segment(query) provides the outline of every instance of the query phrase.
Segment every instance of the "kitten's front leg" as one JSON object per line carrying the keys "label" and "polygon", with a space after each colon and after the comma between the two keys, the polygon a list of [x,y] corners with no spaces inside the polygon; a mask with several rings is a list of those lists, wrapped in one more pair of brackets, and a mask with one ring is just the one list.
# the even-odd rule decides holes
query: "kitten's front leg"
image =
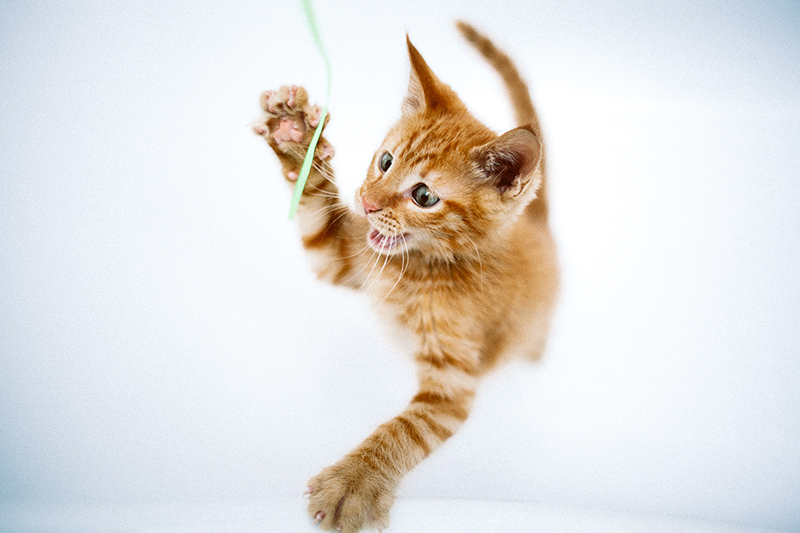
{"label": "kitten's front leg", "polygon": [[309,515],[325,530],[334,530],[344,533],[355,533],[366,527],[381,530],[389,526],[389,513],[397,486],[402,478],[431,452],[453,434],[468,416],[474,395],[478,372],[477,368],[466,361],[440,353],[434,355],[424,354],[416,356],[420,367],[420,390],[400,415],[378,427],[363,443],[335,464],[325,469],[309,481],[308,494],[310,499],[308,507]]}
{"label": "kitten's front leg", "polygon": [[[312,265],[320,277],[335,284],[359,285],[353,274],[363,270],[363,258],[357,255],[358,250],[364,247],[365,222],[356,220],[339,198],[330,161],[334,153],[332,146],[324,137],[320,137],[314,156],[313,163],[298,206],[297,215],[304,247],[316,257]],[[284,86],[274,91],[265,91],[259,99],[263,114],[252,126],[253,132],[264,138],[277,156],[281,163],[283,174],[288,182],[293,183],[297,181],[307,150],[321,119],[321,108],[310,104],[306,90],[297,86]]]}

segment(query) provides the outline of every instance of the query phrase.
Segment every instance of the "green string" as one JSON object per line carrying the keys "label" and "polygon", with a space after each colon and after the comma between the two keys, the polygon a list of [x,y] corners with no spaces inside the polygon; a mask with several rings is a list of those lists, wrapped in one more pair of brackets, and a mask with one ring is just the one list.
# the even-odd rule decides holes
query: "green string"
{"label": "green string", "polygon": [[331,66],[327,55],[323,46],[322,40],[311,4],[311,0],[301,0],[310,30],[325,64],[327,77],[327,86],[326,103],[308,149],[295,186],[289,213],[289,220],[293,219],[295,215],[312,165],[316,147],[323,130],[328,111],[328,105],[330,100],[331,88]]}

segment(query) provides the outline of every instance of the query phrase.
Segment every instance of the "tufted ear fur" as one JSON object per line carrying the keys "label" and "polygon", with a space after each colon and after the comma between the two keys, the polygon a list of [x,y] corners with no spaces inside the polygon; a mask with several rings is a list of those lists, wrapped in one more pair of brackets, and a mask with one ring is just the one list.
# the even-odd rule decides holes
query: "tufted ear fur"
{"label": "tufted ear fur", "polygon": [[408,91],[402,105],[402,115],[412,115],[424,109],[432,109],[445,106],[448,98],[448,88],[436,76],[407,36],[407,44],[411,68]]}
{"label": "tufted ear fur", "polygon": [[539,188],[540,178],[534,180],[540,163],[542,151],[541,144],[528,125],[507,132],[488,144],[475,148],[472,155],[475,162],[482,175],[499,191],[502,196],[513,198],[520,196],[534,181],[533,188]]}

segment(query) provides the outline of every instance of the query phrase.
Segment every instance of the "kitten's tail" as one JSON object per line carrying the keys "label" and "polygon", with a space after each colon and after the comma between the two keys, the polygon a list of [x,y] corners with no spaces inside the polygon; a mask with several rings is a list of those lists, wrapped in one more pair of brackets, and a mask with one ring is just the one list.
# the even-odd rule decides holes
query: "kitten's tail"
{"label": "kitten's tail", "polygon": [[[488,37],[482,34],[471,25],[463,21],[457,21],[456,26],[462,34],[470,43],[498,73],[501,77],[511,100],[516,120],[518,126],[530,125],[534,133],[540,141],[544,142],[539,120],[528,89],[527,85],[508,55],[496,47]],[[547,218],[547,206],[545,160],[543,152],[541,166],[542,174],[544,178],[537,194],[537,199],[530,204],[526,210],[531,216]]]}

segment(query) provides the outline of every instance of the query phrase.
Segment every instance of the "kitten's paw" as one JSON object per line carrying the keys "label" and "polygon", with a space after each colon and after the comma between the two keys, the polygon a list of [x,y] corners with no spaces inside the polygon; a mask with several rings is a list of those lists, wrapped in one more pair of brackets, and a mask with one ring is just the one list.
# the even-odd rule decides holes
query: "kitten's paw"
{"label": "kitten's paw", "polygon": [[[275,91],[265,91],[260,98],[260,105],[264,112],[263,116],[254,123],[252,127],[255,133],[264,137],[273,149],[301,160],[305,156],[305,152],[321,119],[322,111],[318,105],[309,105],[308,94],[304,88],[293,85],[282,87]],[[321,141],[318,146],[315,154],[321,161],[333,157],[333,149],[326,141]],[[329,118],[329,114],[326,118],[326,124]]]}
{"label": "kitten's paw", "polygon": [[309,499],[308,512],[314,522],[324,530],[345,533],[355,533],[365,528],[382,530],[389,526],[389,511],[394,499],[394,485],[379,474],[373,471],[358,457],[345,457],[342,461],[325,469],[318,475],[309,481],[307,493]]}

